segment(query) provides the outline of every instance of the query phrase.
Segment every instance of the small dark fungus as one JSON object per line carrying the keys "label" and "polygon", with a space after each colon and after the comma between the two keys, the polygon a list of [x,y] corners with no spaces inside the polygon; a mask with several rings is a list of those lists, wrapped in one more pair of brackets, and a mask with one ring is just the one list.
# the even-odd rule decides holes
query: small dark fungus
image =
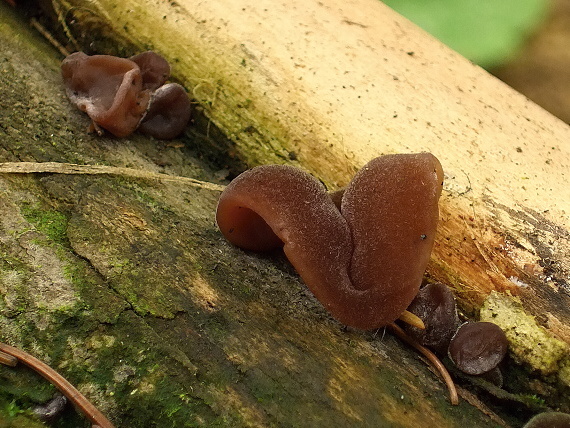
{"label": "small dark fungus", "polygon": [[0,342],[0,353],[7,354],[15,358],[20,362],[31,368],[54,385],[70,401],[93,423],[93,426],[97,426],[101,428],[114,428],[114,426],[109,420],[70,383],[58,373],[49,366],[31,355],[19,349]]}
{"label": "small dark fungus", "polygon": [[404,326],[405,331],[423,345],[431,348],[441,354],[446,354],[450,342],[460,323],[457,312],[455,298],[449,287],[441,283],[430,283],[421,288],[416,296],[408,308],[408,310],[422,319],[425,325],[425,329],[421,329],[408,325]]}
{"label": "small dark fungus", "polygon": [[158,54],[152,51],[147,51],[131,57],[130,60],[136,63],[140,67],[143,83],[143,89],[155,90],[164,84],[170,75],[170,66],[165,58]]}
{"label": "small dark fungus", "polygon": [[487,381],[500,388],[504,387],[503,386],[504,380],[503,375],[501,369],[497,366],[489,371],[478,376],[480,378]]}
{"label": "small dark fungus", "polygon": [[35,413],[41,421],[53,423],[61,416],[67,405],[68,400],[65,396],[58,392],[53,398],[49,400],[44,404],[36,406],[31,410]]}
{"label": "small dark fungus", "polygon": [[438,201],[442,188],[443,171],[439,162],[431,153],[382,156],[372,160],[357,173],[340,198],[340,211],[320,182],[308,174],[294,167],[281,165],[261,166],[245,172],[230,183],[220,197],[216,217],[221,232],[233,244],[250,250],[265,250],[282,246],[286,255],[315,296],[334,317],[343,324],[362,329],[372,329],[391,323],[401,315],[417,293],[433,246],[438,217]]}
{"label": "small dark fungus", "polygon": [[496,367],[503,359],[506,354],[508,346],[508,342],[505,334],[500,327],[493,323],[487,322],[467,322],[460,326],[451,340],[448,351],[449,357],[458,368],[464,372],[471,375],[480,375],[489,371]]}
{"label": "small dark fungus", "polygon": [[158,139],[172,139],[179,135],[185,128],[191,116],[191,102],[185,90],[181,85],[174,83],[169,83],[158,88],[152,95],[150,105],[147,112],[142,121],[139,128],[141,132],[152,136]]}
{"label": "small dark fungus", "polygon": [[147,108],[150,97],[150,91],[142,89],[142,76],[138,65],[131,60],[107,55],[97,55],[89,56],[82,52],[75,52],[64,59],[61,66],[62,74],[68,97],[79,109],[87,113],[92,120],[94,126],[97,130],[100,126],[118,137],[123,137],[132,133],[137,127]]}
{"label": "small dark fungus", "polygon": [[524,426],[523,428],[570,428],[570,414],[566,413],[558,412],[545,412],[536,415],[529,420]]}

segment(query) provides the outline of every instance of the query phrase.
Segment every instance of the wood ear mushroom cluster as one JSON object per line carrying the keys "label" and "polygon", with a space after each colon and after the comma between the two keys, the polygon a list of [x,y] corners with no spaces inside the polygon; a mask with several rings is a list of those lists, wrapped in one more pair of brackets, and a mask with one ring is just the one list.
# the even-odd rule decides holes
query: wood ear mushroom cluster
{"label": "wood ear mushroom cluster", "polygon": [[261,166],[245,172],[230,183],[220,197],[216,217],[221,232],[233,244],[249,250],[262,251],[282,246],[286,255],[312,292],[335,319],[348,326],[366,330],[381,327],[393,322],[404,312],[418,291],[432,250],[439,215],[438,202],[442,190],[443,170],[436,157],[429,153],[388,155],[373,159],[356,174],[343,193],[334,195],[335,203],[322,184],[310,175],[294,167],[281,165]]}
{"label": "wood ear mushroom cluster", "polygon": [[183,87],[175,83],[164,84],[170,75],[170,66],[164,58],[152,51],[148,51],[127,59],[106,55],[97,55],[89,56],[82,52],[75,52],[64,59],[61,66],[62,74],[68,97],[81,110],[87,113],[92,120],[92,127],[101,135],[104,129],[118,137],[128,136],[138,128],[142,132],[159,139],[171,139],[179,135],[188,123],[191,113],[190,101]]}
{"label": "wood ear mushroom cluster", "polygon": [[440,355],[447,355],[455,366],[464,373],[474,376],[484,376],[498,386],[502,386],[502,375],[499,366],[508,351],[508,340],[502,329],[496,324],[489,322],[479,322],[469,321],[461,324],[458,316],[455,298],[449,287],[441,283],[431,283],[423,286],[408,308],[409,311],[422,319],[425,325],[425,329],[421,330],[409,325],[404,326],[404,331],[421,345],[429,347]]}

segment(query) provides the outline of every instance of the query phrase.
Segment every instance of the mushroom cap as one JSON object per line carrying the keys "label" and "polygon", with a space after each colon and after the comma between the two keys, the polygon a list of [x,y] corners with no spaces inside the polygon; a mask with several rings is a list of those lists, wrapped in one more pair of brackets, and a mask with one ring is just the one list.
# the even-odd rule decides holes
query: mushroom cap
{"label": "mushroom cap", "polygon": [[493,323],[487,322],[467,322],[460,326],[449,344],[448,355],[457,367],[464,372],[471,375],[479,375],[488,372],[497,366],[503,359],[506,354],[508,346],[508,342],[505,334],[500,327]]}
{"label": "mushroom cap", "polygon": [[62,74],[68,97],[79,109],[87,113],[94,123],[118,137],[126,136],[132,133],[137,127],[149,103],[150,93],[142,88],[142,76],[138,65],[131,60],[107,55],[97,55],[89,56],[82,52],[75,52],[64,59],[61,66]]}
{"label": "mushroom cap", "polygon": [[425,326],[424,330],[408,325],[404,326],[405,331],[423,345],[431,348],[440,353],[445,354],[450,342],[460,323],[457,312],[455,298],[451,290],[447,285],[440,283],[430,283],[421,288],[416,296],[408,308],[408,310],[419,317],[424,322]]}
{"label": "mushroom cap", "polygon": [[130,60],[136,63],[139,67],[141,71],[143,82],[143,89],[155,90],[164,84],[170,75],[170,66],[165,58],[158,54],[152,51],[147,51],[131,57]]}
{"label": "mushroom cap", "polygon": [[141,123],[139,128],[141,132],[152,136],[158,139],[172,139],[179,135],[187,125],[191,115],[191,105],[190,100],[184,88],[180,85],[176,83],[170,83],[160,87],[153,93],[148,110]]}
{"label": "mushroom cap", "polygon": [[281,244],[286,255],[309,288],[330,314],[343,324],[364,330],[381,327],[397,319],[417,294],[433,246],[438,218],[438,201],[442,188],[443,172],[439,161],[430,153],[383,156],[372,160],[355,175],[340,198],[340,210],[322,184],[316,179],[300,169],[284,165],[269,165],[257,167],[245,172],[232,181],[220,195],[216,215],[216,219],[221,232],[233,244],[251,250],[268,249]]}
{"label": "mushroom cap", "polygon": [[570,414],[566,413],[558,412],[545,412],[536,415],[529,420],[524,426],[523,428],[570,428]]}
{"label": "mushroom cap", "polygon": [[45,403],[40,405],[35,406],[32,411],[43,422],[48,422],[52,423],[56,421],[62,414],[66,408],[69,400],[66,396],[60,393],[56,393],[53,398],[52,398]]}

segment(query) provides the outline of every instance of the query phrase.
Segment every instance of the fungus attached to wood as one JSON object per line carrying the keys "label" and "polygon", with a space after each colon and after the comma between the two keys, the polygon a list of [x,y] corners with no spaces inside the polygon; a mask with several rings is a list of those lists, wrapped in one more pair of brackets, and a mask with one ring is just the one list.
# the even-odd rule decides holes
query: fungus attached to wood
{"label": "fungus attached to wood", "polygon": [[67,406],[68,400],[66,396],[58,392],[53,398],[49,400],[44,404],[35,406],[32,411],[42,422],[46,422],[53,423],[61,416]]}
{"label": "fungus attached to wood", "polygon": [[184,88],[180,85],[175,83],[170,83],[160,87],[153,93],[148,110],[139,127],[141,132],[152,136],[158,139],[171,139],[177,137],[185,128],[191,116],[191,103]]}
{"label": "fungus attached to wood", "polygon": [[107,55],[97,55],[89,56],[81,52],[76,52],[64,59],[61,66],[62,74],[68,97],[79,109],[87,113],[92,120],[95,129],[101,127],[118,137],[123,137],[132,133],[138,126],[147,108],[150,98],[150,91],[142,89],[142,76],[138,65],[131,60]]}
{"label": "fungus attached to wood", "polygon": [[69,382],[53,369],[49,366],[31,355],[17,348],[1,343],[0,344],[0,354],[4,355],[8,355],[16,359],[16,363],[20,362],[31,368],[58,388],[60,392],[64,395],[92,422],[94,427],[105,428],[114,428],[114,425],[84,396]]}
{"label": "fungus attached to wood", "polygon": [[281,165],[261,166],[245,172],[230,183],[220,197],[216,217],[220,230],[231,243],[246,249],[261,251],[282,246],[286,255],[315,296],[334,317],[343,324],[361,329],[378,328],[394,321],[407,307],[417,293],[433,246],[438,218],[438,201],[442,188],[443,173],[440,163],[431,153],[385,155],[372,160],[357,173],[342,195],[339,210],[321,183],[310,175],[294,167]]}
{"label": "fungus attached to wood", "polygon": [[508,342],[505,334],[500,327],[493,323],[487,322],[468,322],[460,326],[450,342],[448,353],[450,358],[457,367],[464,372],[471,375],[480,375],[494,369],[502,361],[506,354],[508,347]]}
{"label": "fungus attached to wood", "polygon": [[136,63],[140,69],[143,81],[143,89],[155,90],[164,84],[170,75],[170,66],[164,57],[152,51],[147,51],[131,57],[130,60]]}
{"label": "fungus attached to wood", "polygon": [[446,354],[450,342],[460,323],[457,312],[455,298],[449,287],[441,283],[430,283],[421,288],[407,310],[416,315],[423,320],[425,327],[423,330],[409,325],[404,326],[405,331],[413,338],[421,344],[430,348],[441,354]]}
{"label": "fungus attached to wood", "polygon": [[161,139],[170,139],[179,135],[187,124],[190,117],[190,101],[186,92],[182,86],[173,83],[164,85],[170,73],[170,66],[163,57],[149,50],[128,59],[105,55],[97,55],[89,56],[81,52],[74,53],[65,58],[61,66],[62,74],[68,97],[81,110],[87,113],[92,120],[92,127],[101,135],[104,129],[118,137],[128,136],[140,126],[143,132]]}
{"label": "fungus attached to wood", "polygon": [[570,428],[570,414],[566,413],[558,412],[544,412],[536,415],[532,418],[525,424],[523,428]]}

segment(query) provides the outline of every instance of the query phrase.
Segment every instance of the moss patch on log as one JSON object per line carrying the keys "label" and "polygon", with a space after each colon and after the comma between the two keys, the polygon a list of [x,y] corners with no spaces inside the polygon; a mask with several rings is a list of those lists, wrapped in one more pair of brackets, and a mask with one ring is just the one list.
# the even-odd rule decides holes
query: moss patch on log
{"label": "moss patch on log", "polygon": [[[22,308],[10,318],[0,313],[1,339],[26,348],[58,369],[122,426],[144,426],[148,419],[162,426],[202,425],[209,426],[268,426],[277,421],[288,421],[291,427],[318,424],[349,426],[354,423],[399,426],[418,424],[428,415],[435,425],[446,426],[446,418],[469,418],[485,425],[487,420],[465,402],[457,409],[450,407],[441,383],[426,369],[414,363],[415,356],[389,337],[382,341],[358,332],[342,332],[299,281],[282,257],[257,257],[230,246],[214,229],[213,216],[217,193],[183,186],[107,177],[54,175],[36,179],[29,177],[2,181],[7,198],[0,199],[9,215],[3,218],[2,231],[12,230],[7,253],[14,254],[22,247],[29,249],[20,262],[25,281],[21,285],[27,290],[45,270],[31,267],[40,255],[49,260],[49,278],[61,278],[59,301],[49,301],[44,293],[19,294],[9,285],[3,295],[6,301],[22,299]],[[403,357],[410,366],[403,374],[399,368]],[[433,405],[447,409],[442,415],[433,412]],[[0,376],[15,369],[0,369]],[[120,268],[116,260],[127,261]],[[69,278],[70,265],[76,267]]]}
{"label": "moss patch on log", "polygon": [[517,298],[503,295],[494,292],[489,295],[480,311],[480,320],[492,322],[500,326],[506,334],[509,341],[509,351],[516,361],[526,364],[530,369],[538,371],[544,375],[551,375],[558,372],[565,359],[568,359],[568,345],[552,336],[536,322],[534,318],[526,313],[521,303]]}

